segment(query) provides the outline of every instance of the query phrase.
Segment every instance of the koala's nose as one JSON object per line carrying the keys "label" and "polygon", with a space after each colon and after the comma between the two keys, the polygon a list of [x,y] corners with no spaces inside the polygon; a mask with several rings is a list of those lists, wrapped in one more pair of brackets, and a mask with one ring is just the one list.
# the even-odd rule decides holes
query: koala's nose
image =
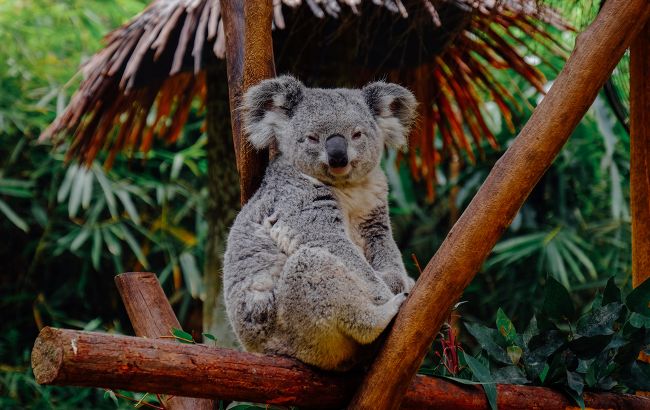
{"label": "koala's nose", "polygon": [[344,167],[348,164],[347,149],[347,143],[346,138],[339,134],[333,134],[326,139],[325,146],[328,157],[328,162],[329,166],[338,168],[339,167]]}

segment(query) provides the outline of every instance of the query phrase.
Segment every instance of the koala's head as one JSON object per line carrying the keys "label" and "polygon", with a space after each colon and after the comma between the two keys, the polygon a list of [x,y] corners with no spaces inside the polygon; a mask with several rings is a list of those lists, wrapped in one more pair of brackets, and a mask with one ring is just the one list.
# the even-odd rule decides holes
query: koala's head
{"label": "koala's head", "polygon": [[248,90],[243,99],[243,123],[250,142],[259,149],[269,146],[275,138],[280,154],[300,171],[325,183],[333,185],[353,183],[362,179],[379,164],[384,144],[399,149],[405,145],[407,136],[415,116],[416,100],[412,93],[399,85],[382,82],[372,83],[361,89],[321,89],[305,87],[301,82],[289,75],[263,81]]}

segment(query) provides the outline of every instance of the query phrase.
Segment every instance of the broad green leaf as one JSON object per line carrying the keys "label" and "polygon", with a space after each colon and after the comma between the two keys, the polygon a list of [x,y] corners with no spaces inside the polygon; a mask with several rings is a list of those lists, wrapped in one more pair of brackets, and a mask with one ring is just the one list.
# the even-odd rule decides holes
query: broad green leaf
{"label": "broad green leaf", "polygon": [[575,310],[573,303],[569,294],[565,287],[556,280],[549,276],[547,279],[545,287],[543,310],[551,319],[562,320],[568,319],[574,316]]}
{"label": "broad green leaf", "polygon": [[566,373],[568,386],[579,396],[581,396],[583,392],[584,384],[582,377],[579,373],[567,371]]}
{"label": "broad green leaf", "polygon": [[202,333],[203,337],[213,341],[215,341],[217,340],[215,336],[209,333]]}
{"label": "broad green leaf", "polygon": [[511,321],[500,307],[497,312],[496,319],[496,323],[499,333],[503,336],[507,343],[511,344],[515,343],[517,333],[515,328]]}
{"label": "broad green leaf", "polygon": [[580,335],[589,337],[599,335],[610,335],[614,333],[614,324],[621,314],[623,307],[623,305],[617,302],[612,302],[602,307],[594,309],[581,317],[577,323],[576,332]]}
{"label": "broad green leaf", "polygon": [[603,293],[602,305],[606,305],[610,303],[615,302],[621,303],[622,301],[620,289],[615,285],[614,277],[610,277],[604,290]]}
{"label": "broad green leaf", "polygon": [[634,312],[632,312],[629,317],[628,322],[629,323],[636,328],[643,328],[650,329],[650,317],[642,315],[638,313]]}
{"label": "broad green leaf", "polygon": [[512,363],[504,348],[497,343],[497,341],[500,337],[499,333],[494,329],[491,329],[477,323],[466,322],[465,325],[470,334],[475,338],[480,346],[494,359],[502,363],[510,365]]}
{"label": "broad green leaf", "polygon": [[650,280],[646,280],[638,286],[626,297],[626,301],[625,303],[630,310],[648,317],[650,317]]}
{"label": "broad green leaf", "polygon": [[519,346],[513,345],[507,347],[507,354],[514,365],[518,364],[522,355],[523,351]]}
{"label": "broad green leaf", "polygon": [[186,332],[181,329],[176,328],[172,328],[171,331],[172,335],[179,341],[183,343],[192,344],[194,343],[193,337],[190,333]]}
{"label": "broad green leaf", "polygon": [[488,383],[494,383],[494,380],[488,368],[478,360],[462,351],[462,354],[469,368],[474,376],[477,380],[486,384],[483,384],[483,388],[486,394],[489,403],[492,410],[497,410],[497,392],[495,384],[487,384]]}

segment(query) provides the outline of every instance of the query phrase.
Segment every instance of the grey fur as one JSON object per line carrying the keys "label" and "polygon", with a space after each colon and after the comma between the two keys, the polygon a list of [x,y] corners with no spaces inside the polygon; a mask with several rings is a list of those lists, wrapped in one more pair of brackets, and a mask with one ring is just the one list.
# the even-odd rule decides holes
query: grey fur
{"label": "grey fur", "polygon": [[[269,166],[260,188],[238,215],[229,235],[224,264],[224,290],[228,316],[241,343],[247,351],[288,355],[312,365],[331,370],[345,370],[357,363],[366,345],[374,341],[392,320],[413,284],[405,272],[400,253],[393,239],[388,214],[386,179],[378,164],[385,144],[397,147],[403,146],[415,112],[416,100],[409,91],[397,85],[380,82],[371,84],[361,89],[309,89],[293,77],[285,76],[263,82],[249,90],[244,97],[244,126],[251,142],[258,148],[265,147],[276,139],[280,153]],[[326,137],[338,133],[346,138],[349,162],[345,176],[330,169],[324,145]]]}

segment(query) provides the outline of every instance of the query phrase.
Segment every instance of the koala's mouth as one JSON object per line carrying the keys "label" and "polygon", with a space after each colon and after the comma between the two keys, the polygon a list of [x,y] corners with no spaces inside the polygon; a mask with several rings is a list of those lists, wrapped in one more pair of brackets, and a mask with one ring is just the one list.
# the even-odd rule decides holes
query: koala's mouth
{"label": "koala's mouth", "polygon": [[347,164],[346,166],[342,167],[328,167],[328,172],[332,175],[336,177],[338,177],[347,176],[350,172],[352,168],[351,164]]}

